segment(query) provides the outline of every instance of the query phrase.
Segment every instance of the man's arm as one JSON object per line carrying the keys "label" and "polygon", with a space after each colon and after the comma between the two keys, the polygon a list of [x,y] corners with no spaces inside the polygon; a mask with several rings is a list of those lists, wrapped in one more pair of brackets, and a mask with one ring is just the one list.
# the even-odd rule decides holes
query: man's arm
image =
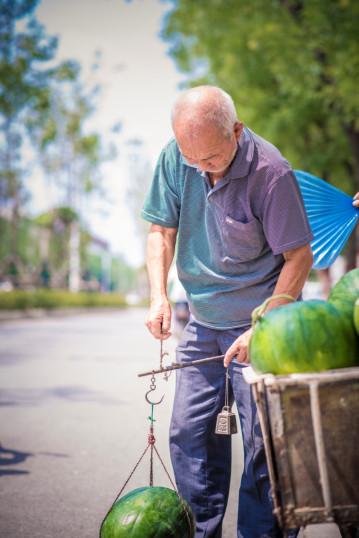
{"label": "man's arm", "polygon": [[[306,245],[283,253],[285,261],[281,271],[276,285],[274,290],[273,295],[284,294],[291,295],[295,300],[299,297],[313,262],[313,257],[310,245]],[[227,351],[224,360],[224,365],[227,367],[235,355],[237,355],[237,361],[241,363],[249,362],[248,352],[248,348],[253,329],[251,328],[238,337]],[[267,311],[289,302],[289,300],[283,299],[275,299],[267,306]]]}
{"label": "man's arm", "polygon": [[[295,299],[299,297],[313,263],[313,257],[311,248],[309,244],[283,253],[285,261],[279,276],[277,283],[273,292],[273,295],[285,294],[289,295]],[[287,299],[275,299],[268,304],[267,311],[289,302]]]}
{"label": "man's arm", "polygon": [[149,330],[155,338],[161,339],[165,339],[170,336],[171,314],[171,309],[167,294],[167,280],[168,274],[174,255],[177,231],[177,228],[170,228],[152,224],[149,232],[147,246],[147,266],[150,283],[150,309],[146,324]]}

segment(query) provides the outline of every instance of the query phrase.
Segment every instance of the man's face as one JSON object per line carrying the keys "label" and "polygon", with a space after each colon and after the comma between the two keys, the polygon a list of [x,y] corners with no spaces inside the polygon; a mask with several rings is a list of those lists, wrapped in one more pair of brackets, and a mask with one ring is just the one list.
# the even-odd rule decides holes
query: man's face
{"label": "man's face", "polygon": [[217,128],[213,128],[203,129],[198,136],[194,137],[184,129],[177,129],[175,133],[177,142],[182,155],[188,164],[197,168],[201,171],[213,174],[224,174],[228,169],[237,151],[237,143],[243,128],[242,124],[236,122],[231,135],[226,136]]}

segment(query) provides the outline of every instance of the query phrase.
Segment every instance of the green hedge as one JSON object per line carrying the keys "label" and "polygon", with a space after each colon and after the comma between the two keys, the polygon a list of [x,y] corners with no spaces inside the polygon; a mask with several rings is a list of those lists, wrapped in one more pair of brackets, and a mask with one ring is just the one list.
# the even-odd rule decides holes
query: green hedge
{"label": "green hedge", "polygon": [[16,290],[8,292],[0,292],[0,310],[11,310],[39,308],[52,309],[57,308],[80,307],[126,307],[126,302],[124,297],[118,294],[112,293],[83,292],[73,293],[62,290],[55,290],[40,289],[31,291],[23,290]]}

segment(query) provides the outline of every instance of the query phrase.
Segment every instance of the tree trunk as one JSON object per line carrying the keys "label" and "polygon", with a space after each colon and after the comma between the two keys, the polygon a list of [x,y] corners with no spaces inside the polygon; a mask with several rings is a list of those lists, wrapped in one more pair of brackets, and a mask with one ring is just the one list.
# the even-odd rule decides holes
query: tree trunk
{"label": "tree trunk", "polygon": [[349,239],[347,244],[345,260],[346,262],[346,272],[356,268],[358,264],[357,263],[358,243],[359,245],[358,236],[358,229],[355,229]]}
{"label": "tree trunk", "polygon": [[[343,127],[350,143],[352,149],[353,159],[352,174],[353,172],[353,186],[354,192],[350,193],[354,195],[357,192],[359,192],[359,131],[355,129],[353,121],[352,123]],[[347,244],[346,259],[346,269],[348,271],[357,267],[357,258],[359,247],[359,236],[358,229],[355,229]]]}
{"label": "tree trunk", "polygon": [[344,126],[344,129],[349,141],[350,145],[352,149],[353,157],[353,172],[355,184],[356,191],[359,191],[359,131],[354,128],[354,123]]}
{"label": "tree trunk", "polygon": [[80,289],[80,231],[79,222],[76,220],[71,223],[70,227],[69,264],[69,288],[71,292],[78,292]]}

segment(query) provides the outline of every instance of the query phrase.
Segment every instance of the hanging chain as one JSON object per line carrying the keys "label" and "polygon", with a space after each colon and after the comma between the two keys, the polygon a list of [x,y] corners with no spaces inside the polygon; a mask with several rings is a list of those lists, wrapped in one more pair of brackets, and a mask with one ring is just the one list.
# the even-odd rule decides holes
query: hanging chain
{"label": "hanging chain", "polygon": [[117,500],[121,495],[124,490],[131,479],[133,475],[137,469],[140,463],[144,457],[150,446],[149,444],[148,444],[138,460],[127,479],[123,485],[121,489],[116,496],[103,520],[102,519],[101,527],[106,519],[110,513]]}
{"label": "hanging chain", "polygon": [[[156,388],[156,379],[154,374],[153,374],[150,381],[150,391],[154,391]],[[153,409],[152,407],[152,411],[153,413]]]}
{"label": "hanging chain", "polygon": [[[151,488],[153,485],[154,478],[153,465],[153,453],[154,445],[156,440],[154,434],[154,427],[153,425],[155,421],[154,416],[154,404],[151,404],[151,415],[148,417],[150,421],[150,431],[148,435],[148,447],[150,447],[150,467],[149,484]],[[154,375],[151,380],[152,384],[154,384]]]}
{"label": "hanging chain", "polygon": [[163,358],[166,353],[163,350],[163,341],[161,338],[160,343],[160,368],[162,371],[163,367]]}
{"label": "hanging chain", "polygon": [[[163,350],[163,341],[161,338],[160,343],[160,370],[163,370],[163,361],[164,357],[169,355],[169,353]],[[168,381],[169,378],[171,374],[171,371],[167,372],[167,370],[164,374],[164,380]],[[161,331],[162,333],[162,329],[161,327]]]}
{"label": "hanging chain", "polygon": [[120,497],[125,488],[130,480],[137,469],[140,463],[148,450],[150,445],[147,445],[145,449],[141,455],[139,459],[135,465],[129,476],[125,482],[119,493],[117,495],[115,501],[116,501],[118,497]]}

